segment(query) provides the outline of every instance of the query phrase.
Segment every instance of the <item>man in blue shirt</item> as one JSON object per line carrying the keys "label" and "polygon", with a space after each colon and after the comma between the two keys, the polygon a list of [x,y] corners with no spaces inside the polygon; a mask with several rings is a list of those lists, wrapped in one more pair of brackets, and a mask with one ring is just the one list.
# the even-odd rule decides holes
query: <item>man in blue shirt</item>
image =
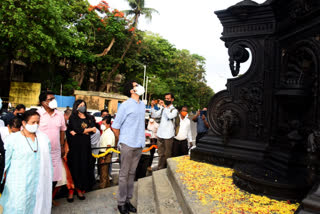
{"label": "man in blue shirt", "polygon": [[198,143],[200,138],[201,138],[206,134],[207,134],[209,127],[209,125],[207,121],[207,108],[203,108],[202,112],[201,110],[197,111],[197,113],[192,119],[193,121],[197,123],[197,131],[196,142],[196,146]]}
{"label": "man in blue shirt", "polygon": [[145,105],[139,98],[144,92],[144,88],[135,81],[129,81],[124,86],[124,94],[130,98],[128,100],[121,104],[116,117],[112,125],[116,140],[116,147],[119,142],[118,148],[120,148],[121,156],[121,166],[119,174],[118,204],[118,209],[121,214],[127,214],[130,212],[137,212],[136,208],[129,202],[133,195],[134,185],[134,179],[137,166],[141,156],[142,150],[145,146]]}

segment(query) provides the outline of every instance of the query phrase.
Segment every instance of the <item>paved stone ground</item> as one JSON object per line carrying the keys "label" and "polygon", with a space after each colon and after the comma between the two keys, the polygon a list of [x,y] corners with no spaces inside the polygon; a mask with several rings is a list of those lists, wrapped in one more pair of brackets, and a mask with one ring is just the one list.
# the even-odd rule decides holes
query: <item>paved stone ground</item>
{"label": "paved stone ground", "polygon": [[[118,213],[116,195],[118,187],[114,186],[109,188],[92,191],[86,194],[86,200],[81,201],[75,196],[73,203],[67,203],[66,198],[62,198],[55,201],[60,205],[52,208],[52,214],[109,214],[114,214]],[[134,197],[131,201],[134,206],[136,206],[136,191]],[[135,184],[135,190],[137,190],[137,184]]]}

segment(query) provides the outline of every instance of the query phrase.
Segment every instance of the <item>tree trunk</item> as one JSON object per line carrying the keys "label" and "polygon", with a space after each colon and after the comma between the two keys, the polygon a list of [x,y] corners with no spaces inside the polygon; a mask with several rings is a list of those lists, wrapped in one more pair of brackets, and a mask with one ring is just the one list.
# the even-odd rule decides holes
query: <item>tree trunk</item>
{"label": "tree trunk", "polygon": [[151,102],[151,98],[153,94],[151,93],[149,93],[149,97],[148,101],[149,105]]}
{"label": "tree trunk", "polygon": [[85,73],[85,66],[86,65],[82,64],[80,66],[80,77],[78,82],[78,86],[81,87],[82,84],[84,79]]}
{"label": "tree trunk", "polygon": [[112,47],[115,41],[115,37],[114,39],[113,37],[108,47],[105,49],[104,50],[102,53],[94,55],[97,57],[99,57],[107,55],[110,50]]}
{"label": "tree trunk", "polygon": [[[137,14],[135,18],[134,27],[134,31],[133,29],[132,34],[130,40],[125,49],[120,59],[120,62],[122,62],[127,53],[131,46],[133,42],[135,36],[136,26],[137,28],[137,23],[139,16],[139,14]],[[117,63],[112,69],[112,70],[108,75],[106,81],[106,83],[103,88],[102,91],[105,91],[107,88],[107,84],[110,82],[113,75],[118,69],[120,65],[120,63]]]}

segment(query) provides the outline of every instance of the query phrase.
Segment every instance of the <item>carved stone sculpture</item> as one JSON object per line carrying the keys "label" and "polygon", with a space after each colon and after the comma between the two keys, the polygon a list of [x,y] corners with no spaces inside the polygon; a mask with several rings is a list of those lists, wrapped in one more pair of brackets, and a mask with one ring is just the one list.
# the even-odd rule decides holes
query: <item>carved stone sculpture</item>
{"label": "carved stone sculpture", "polygon": [[[320,0],[268,0],[261,4],[249,0],[245,0],[224,10],[215,12],[224,27],[221,38],[228,50],[230,71],[234,78],[228,79],[225,90],[219,92],[213,96],[208,105],[208,120],[210,127],[209,133],[201,139],[197,146],[191,153],[191,159],[208,162],[219,165],[232,167],[236,170],[233,176],[235,184],[248,191],[266,195],[274,198],[286,200],[302,200],[312,188],[316,189],[315,172],[309,169],[318,167],[311,164],[317,152],[317,137],[312,141],[308,137],[312,130],[320,124]],[[241,64],[248,61],[249,55],[251,56],[251,63],[247,71],[240,75]]]}

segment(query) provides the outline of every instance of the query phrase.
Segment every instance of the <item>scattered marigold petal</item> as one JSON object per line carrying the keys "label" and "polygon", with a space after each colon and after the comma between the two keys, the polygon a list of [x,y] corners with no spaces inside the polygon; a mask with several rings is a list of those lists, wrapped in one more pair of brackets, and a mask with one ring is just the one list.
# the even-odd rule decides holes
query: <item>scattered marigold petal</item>
{"label": "scattered marigold petal", "polygon": [[189,156],[185,156],[172,159],[178,162],[176,171],[179,177],[186,186],[186,188],[194,194],[196,194],[199,200],[203,205],[208,204],[215,204],[210,213],[224,214],[227,213],[242,213],[251,214],[255,213],[276,214],[274,213],[292,214],[295,212],[299,205],[298,203],[292,203],[289,201],[278,201],[267,197],[250,194],[236,187],[233,183],[232,177],[233,169],[215,166],[210,164],[203,163],[192,161],[190,160]]}

